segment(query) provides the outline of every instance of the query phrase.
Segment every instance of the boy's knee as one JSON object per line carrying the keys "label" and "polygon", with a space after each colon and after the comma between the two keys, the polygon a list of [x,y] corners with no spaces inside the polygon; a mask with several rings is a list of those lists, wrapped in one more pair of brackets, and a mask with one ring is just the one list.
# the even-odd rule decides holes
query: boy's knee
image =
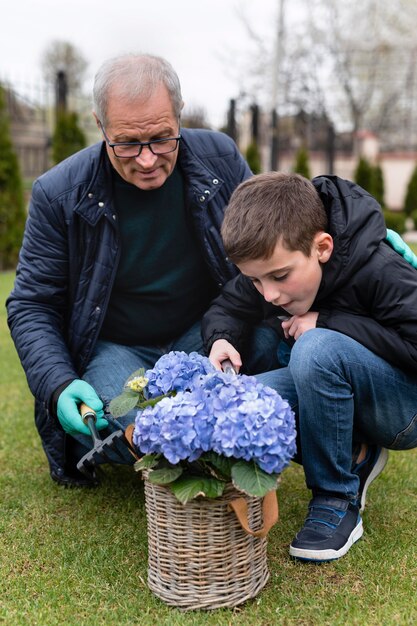
{"label": "boy's knee", "polygon": [[326,329],[316,328],[303,333],[295,343],[291,352],[290,368],[293,375],[300,373],[305,377],[310,372],[316,372],[318,368],[322,370],[330,368],[332,370],[345,352],[342,345],[344,336],[339,333]]}
{"label": "boy's knee", "polygon": [[329,335],[334,335],[333,331],[329,331],[325,329],[316,328],[304,332],[296,341],[292,350],[291,358],[304,358],[310,354],[313,356],[318,351],[325,349],[329,341]]}

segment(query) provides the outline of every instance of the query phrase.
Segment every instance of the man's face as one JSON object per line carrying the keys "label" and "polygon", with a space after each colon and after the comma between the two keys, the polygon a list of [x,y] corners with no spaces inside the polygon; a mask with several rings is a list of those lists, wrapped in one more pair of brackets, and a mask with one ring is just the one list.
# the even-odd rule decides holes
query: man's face
{"label": "man's face", "polygon": [[[117,87],[110,91],[105,132],[111,142],[132,142],[136,141],[145,142],[153,140],[179,136],[179,121],[174,115],[170,98],[165,85],[160,85],[148,99],[139,98],[130,102],[118,97]],[[154,155],[148,146],[143,147],[139,157],[117,158],[112,149],[106,142],[107,153],[114,168],[124,180],[143,190],[151,190],[161,187],[173,171],[177,160],[178,150],[165,154]]]}
{"label": "man's face", "polygon": [[290,251],[280,243],[277,244],[272,255],[269,259],[263,259],[249,260],[238,263],[239,270],[250,279],[254,285],[267,301],[286,310],[291,315],[302,315],[309,311],[316,297],[322,279],[322,263],[329,259],[333,248],[332,237],[326,233],[320,233],[315,237],[312,247],[311,254],[308,258],[300,251]]}

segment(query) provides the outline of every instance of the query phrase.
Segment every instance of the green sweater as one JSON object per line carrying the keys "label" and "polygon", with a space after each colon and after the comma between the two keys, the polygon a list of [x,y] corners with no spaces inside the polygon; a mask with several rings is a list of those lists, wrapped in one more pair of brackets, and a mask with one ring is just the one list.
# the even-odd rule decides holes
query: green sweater
{"label": "green sweater", "polygon": [[141,345],[166,343],[178,336],[203,315],[215,293],[215,287],[204,262],[185,206],[183,177],[178,165],[161,188],[146,192],[126,182],[114,171],[114,195],[120,233],[121,256],[105,319],[100,338],[126,345]]}

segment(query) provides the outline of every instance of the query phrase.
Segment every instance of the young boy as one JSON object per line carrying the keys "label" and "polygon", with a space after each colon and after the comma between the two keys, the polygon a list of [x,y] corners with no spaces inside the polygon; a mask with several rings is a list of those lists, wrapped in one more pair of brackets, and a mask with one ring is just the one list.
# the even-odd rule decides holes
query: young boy
{"label": "young boy", "polygon": [[260,381],[274,388],[289,401],[297,415],[300,450],[307,486],[313,493],[305,524],[291,543],[290,555],[307,561],[326,561],[342,557],[363,534],[360,511],[364,509],[367,486],[382,470],[387,459],[387,449],[411,449],[417,445],[417,271],[385,241],[387,232],[380,206],[370,195],[354,183],[330,176],[321,176],[310,182],[299,175],[274,172],[255,176],[240,185],[233,194],[225,214],[222,232],[226,253],[243,273],[227,284],[204,317],[203,332],[206,348],[214,365],[219,368],[226,358],[239,370],[248,326],[263,318],[278,327],[288,347],[289,362],[281,369],[257,376]]}

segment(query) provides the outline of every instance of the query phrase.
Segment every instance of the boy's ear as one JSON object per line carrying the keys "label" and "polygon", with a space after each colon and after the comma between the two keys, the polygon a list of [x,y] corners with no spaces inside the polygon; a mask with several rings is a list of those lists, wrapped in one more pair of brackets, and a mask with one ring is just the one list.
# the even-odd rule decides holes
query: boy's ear
{"label": "boy's ear", "polygon": [[324,263],[328,261],[333,251],[333,238],[329,233],[325,232],[321,232],[316,234],[314,241],[315,248],[319,262]]}

